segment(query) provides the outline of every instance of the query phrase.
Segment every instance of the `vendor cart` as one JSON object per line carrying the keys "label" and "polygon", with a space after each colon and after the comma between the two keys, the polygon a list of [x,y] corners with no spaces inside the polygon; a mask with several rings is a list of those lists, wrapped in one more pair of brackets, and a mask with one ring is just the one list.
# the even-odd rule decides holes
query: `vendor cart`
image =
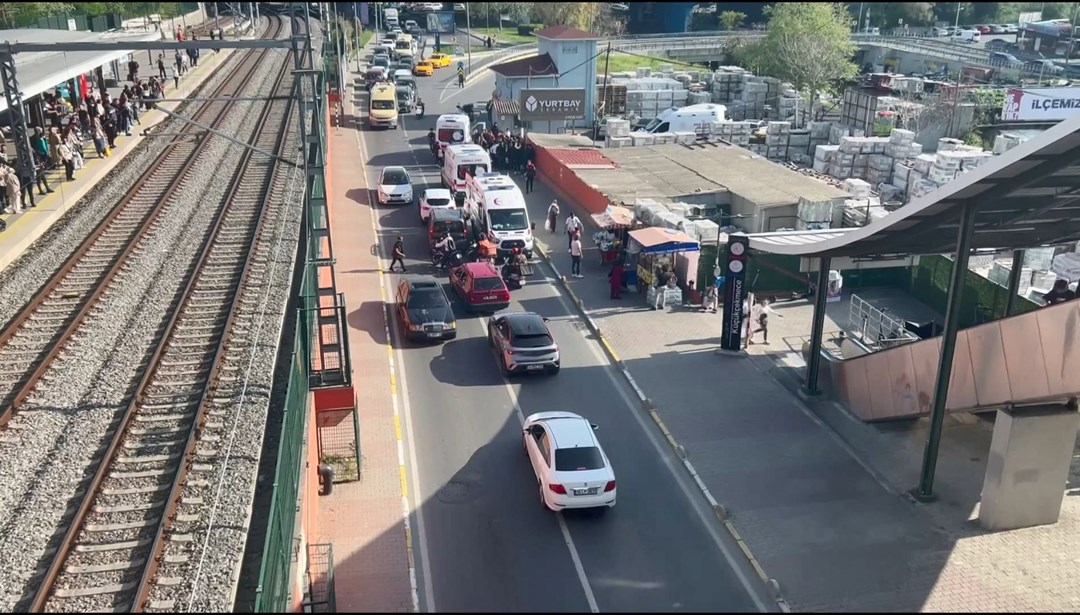
{"label": "vendor cart", "polygon": [[[636,266],[636,288],[648,305],[659,308],[668,305],[684,303],[683,292],[692,288],[688,283],[692,281],[696,275],[696,253],[693,260],[694,268],[689,270],[688,263],[680,267],[679,254],[694,253],[700,251],[700,243],[681,231],[655,227],[631,230],[628,234],[628,263]],[[658,280],[657,275],[662,269],[677,275],[678,283],[672,286],[665,285],[665,280]]]}
{"label": "vendor cart", "polygon": [[593,235],[594,244],[596,245],[601,256],[601,264],[606,264],[614,262],[622,257],[622,252],[626,244],[627,232],[634,226],[634,214],[632,210],[624,207],[609,205],[604,212],[596,213],[591,216],[598,229]]}

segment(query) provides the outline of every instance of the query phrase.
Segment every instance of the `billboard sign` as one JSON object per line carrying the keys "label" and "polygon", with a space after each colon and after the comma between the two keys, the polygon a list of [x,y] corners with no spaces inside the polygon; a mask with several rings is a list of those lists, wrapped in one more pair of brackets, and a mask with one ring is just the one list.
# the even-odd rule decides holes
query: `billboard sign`
{"label": "billboard sign", "polygon": [[520,119],[524,121],[545,121],[579,119],[585,119],[585,103],[586,93],[584,88],[528,88],[521,91],[520,106],[521,110]]}
{"label": "billboard sign", "polygon": [[1001,119],[1005,121],[1060,121],[1071,117],[1080,112],[1080,87],[1069,87],[1065,88],[1011,88],[1007,90],[1004,98]]}
{"label": "billboard sign", "polygon": [[1023,25],[1028,23],[1037,22],[1041,21],[1042,17],[1041,11],[1037,11],[1035,12],[1022,12],[1019,14],[1018,23],[1019,25]]}
{"label": "billboard sign", "polygon": [[448,34],[453,34],[455,31],[455,21],[453,12],[433,12],[427,14],[427,29],[429,33]]}

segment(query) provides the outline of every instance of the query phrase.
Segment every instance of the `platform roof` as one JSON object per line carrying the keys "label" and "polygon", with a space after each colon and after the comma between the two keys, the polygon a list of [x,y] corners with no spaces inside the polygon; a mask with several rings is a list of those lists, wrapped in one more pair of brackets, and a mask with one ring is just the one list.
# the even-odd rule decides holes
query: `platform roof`
{"label": "platform roof", "polygon": [[[123,50],[66,52],[58,50],[54,52],[24,52],[15,55],[17,78],[25,100],[53,89],[60,83],[113,61],[127,56],[132,52]],[[101,33],[45,29],[20,29],[16,30],[0,30],[0,40],[9,43],[53,43],[90,42],[145,41],[160,40],[161,32],[111,32]],[[147,75],[152,74],[149,60],[140,60],[141,72]],[[0,113],[7,109],[6,99],[0,95]]]}
{"label": "platform roof", "polygon": [[977,207],[972,249],[1019,249],[1060,244],[1080,240],[1080,114],[1055,126],[936,190],[861,228],[763,233],[750,235],[750,248],[766,252],[789,255],[881,258],[902,255],[919,255],[955,252],[962,204],[970,201]]}

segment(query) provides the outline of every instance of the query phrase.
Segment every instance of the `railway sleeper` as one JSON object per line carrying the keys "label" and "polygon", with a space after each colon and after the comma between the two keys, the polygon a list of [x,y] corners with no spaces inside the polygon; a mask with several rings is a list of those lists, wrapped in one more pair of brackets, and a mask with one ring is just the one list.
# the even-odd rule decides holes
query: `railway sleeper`
{"label": "railway sleeper", "polygon": [[126,450],[137,450],[158,447],[165,447],[181,445],[185,443],[185,439],[170,439],[168,440],[164,440],[140,442],[128,442],[124,444],[122,448]]}
{"label": "railway sleeper", "polygon": [[[191,411],[180,414],[162,414],[149,416],[145,415],[136,416],[136,421],[143,423],[157,423],[173,421],[187,421],[194,417],[195,413],[194,408]],[[144,405],[141,408],[145,410],[148,407]],[[190,407],[194,404],[189,404],[188,407]]]}
{"label": "railway sleeper", "polygon": [[113,463],[121,465],[159,463],[166,463],[177,459],[182,456],[182,453],[172,453],[174,454],[154,455],[117,457]]}
{"label": "railway sleeper", "polygon": [[111,532],[146,528],[156,526],[159,520],[151,518],[128,522],[99,524],[88,524],[84,526],[84,531],[91,533]]}
{"label": "railway sleeper", "polygon": [[138,582],[130,582],[93,587],[81,588],[60,588],[55,590],[53,594],[53,598],[72,598],[96,596],[110,594],[116,594],[129,592],[133,590],[138,586]]}
{"label": "railway sleeper", "polygon": [[131,560],[126,560],[102,564],[82,565],[71,565],[65,566],[65,573],[70,574],[97,574],[107,572],[113,572],[131,570],[140,568],[145,562],[145,558],[135,558]]}
{"label": "railway sleeper", "polygon": [[148,547],[152,545],[152,540],[148,539],[136,540],[109,543],[87,544],[82,544],[74,546],[74,551],[80,553],[98,553],[119,550],[130,550]]}

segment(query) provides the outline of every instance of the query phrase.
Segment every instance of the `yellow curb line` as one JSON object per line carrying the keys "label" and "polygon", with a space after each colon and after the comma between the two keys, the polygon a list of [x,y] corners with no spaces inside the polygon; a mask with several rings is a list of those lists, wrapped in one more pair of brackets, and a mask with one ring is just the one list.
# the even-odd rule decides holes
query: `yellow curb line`
{"label": "yellow curb line", "polygon": [[[774,601],[782,612],[790,612],[790,608],[779,591],[779,583],[769,577],[742,537],[728,518],[728,513],[721,504],[714,504],[713,512],[735,542]],[[685,455],[685,448],[679,445],[649,400],[647,409],[648,413],[672,448],[681,459],[688,472],[702,492],[712,504],[716,500]],[[565,276],[558,275],[564,289],[585,317],[587,323],[592,323],[596,334],[605,350],[617,365],[621,362],[609,341],[603,336],[598,325],[594,324],[583,303],[568,285]],[[537,241],[536,252],[558,273],[546,252]],[[623,368],[624,375],[629,376],[628,372]]]}

